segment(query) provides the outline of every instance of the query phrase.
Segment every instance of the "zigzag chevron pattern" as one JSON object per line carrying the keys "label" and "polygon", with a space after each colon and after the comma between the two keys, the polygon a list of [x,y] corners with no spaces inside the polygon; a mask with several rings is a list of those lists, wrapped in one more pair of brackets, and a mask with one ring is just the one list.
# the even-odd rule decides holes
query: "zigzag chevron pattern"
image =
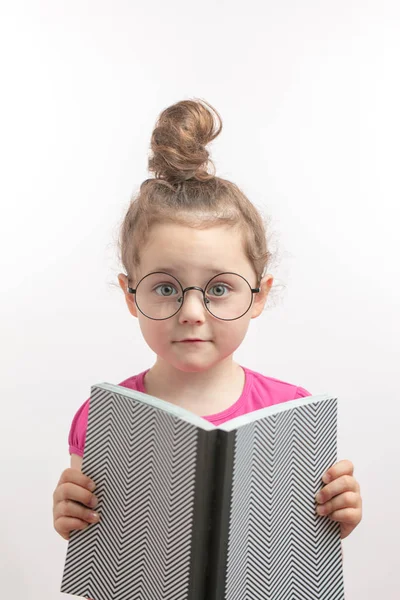
{"label": "zigzag chevron pattern", "polygon": [[344,592],[339,524],[315,513],[315,495],[322,487],[321,476],[336,460],[337,399],[333,398],[323,402],[316,402],[272,415],[244,426],[237,431],[229,524],[225,600],[343,600]]}
{"label": "zigzag chevron pattern", "polygon": [[[82,468],[97,482],[96,495],[99,500],[97,510],[101,516],[100,523],[91,525],[85,529],[71,533],[60,591],[98,600],[185,600],[188,596],[191,563],[197,446],[198,431],[196,427],[173,416],[118,394],[93,386],[89,413],[88,430],[90,434],[87,440]],[[107,565],[106,572],[99,568],[103,564]]]}

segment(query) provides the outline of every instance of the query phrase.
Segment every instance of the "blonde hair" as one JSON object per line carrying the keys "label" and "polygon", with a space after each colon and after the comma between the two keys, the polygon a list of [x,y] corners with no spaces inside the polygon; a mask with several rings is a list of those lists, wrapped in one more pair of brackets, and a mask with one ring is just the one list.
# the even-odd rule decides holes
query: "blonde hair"
{"label": "blonde hair", "polygon": [[[151,137],[151,155],[148,162],[148,169],[156,175],[143,181],[137,195],[133,197],[120,229],[119,240],[120,258],[129,279],[133,278],[135,269],[140,263],[140,251],[147,239],[151,226],[156,223],[173,222],[200,229],[220,225],[236,226],[243,234],[244,250],[254,269],[259,281],[265,273],[271,258],[266,239],[266,228],[259,212],[237,185],[215,175],[215,168],[205,147],[218,136],[222,129],[222,121],[216,110],[205,101],[196,99],[181,101],[167,108],[160,114]],[[208,171],[210,165],[213,172]]]}

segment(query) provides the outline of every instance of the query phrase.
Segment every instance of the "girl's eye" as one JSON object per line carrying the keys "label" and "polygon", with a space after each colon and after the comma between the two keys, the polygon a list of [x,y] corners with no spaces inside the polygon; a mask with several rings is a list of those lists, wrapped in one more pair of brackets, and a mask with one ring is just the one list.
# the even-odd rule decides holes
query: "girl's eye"
{"label": "girl's eye", "polygon": [[155,290],[157,294],[160,292],[156,291],[160,289],[162,290],[160,294],[158,294],[164,297],[168,297],[172,295],[174,289],[176,292],[176,289],[170,284],[159,284],[155,289]]}
{"label": "girl's eye", "polygon": [[227,286],[223,284],[216,284],[209,288],[208,294],[211,290],[215,290],[215,296],[217,297],[221,297],[225,296],[224,291],[225,289],[228,293],[229,291],[229,290]]}

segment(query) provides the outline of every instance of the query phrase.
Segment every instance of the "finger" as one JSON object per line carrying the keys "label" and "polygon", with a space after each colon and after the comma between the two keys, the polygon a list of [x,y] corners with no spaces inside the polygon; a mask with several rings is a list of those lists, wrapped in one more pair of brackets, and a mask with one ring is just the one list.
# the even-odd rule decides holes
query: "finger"
{"label": "finger", "polygon": [[348,508],[358,508],[360,504],[360,499],[359,495],[355,492],[345,492],[336,496],[329,501],[323,504],[317,506],[316,511],[319,515],[328,515],[339,509]]}
{"label": "finger", "polygon": [[348,475],[343,475],[329,484],[323,487],[316,495],[316,500],[319,504],[323,504],[328,501],[333,497],[346,491],[359,492],[359,487],[357,482],[352,476]]}
{"label": "finger", "polygon": [[70,468],[66,468],[62,473],[59,481],[57,487],[62,484],[70,482],[79,485],[93,492],[96,487],[96,484],[92,479],[85,475],[79,470]]}
{"label": "finger", "polygon": [[53,513],[54,520],[63,517],[73,517],[89,523],[98,522],[100,517],[99,513],[89,509],[85,507],[82,504],[69,500],[58,502],[55,507]]}
{"label": "finger", "polygon": [[58,486],[53,495],[54,503],[54,507],[60,502],[68,500],[72,500],[80,503],[90,508],[96,508],[98,502],[97,497],[85,488],[80,486],[73,483],[63,483]]}
{"label": "finger", "polygon": [[354,466],[352,462],[346,459],[338,462],[328,469],[322,477],[322,481],[327,484],[328,483],[343,475],[353,475],[354,471]]}
{"label": "finger", "polygon": [[71,530],[82,530],[88,527],[89,525],[88,523],[83,521],[79,519],[67,517],[61,517],[54,522],[54,527],[59,534],[65,539],[69,540]]}
{"label": "finger", "polygon": [[353,526],[355,527],[361,520],[361,513],[360,509],[356,508],[344,508],[346,509],[341,509],[334,512],[328,517],[334,521]]}

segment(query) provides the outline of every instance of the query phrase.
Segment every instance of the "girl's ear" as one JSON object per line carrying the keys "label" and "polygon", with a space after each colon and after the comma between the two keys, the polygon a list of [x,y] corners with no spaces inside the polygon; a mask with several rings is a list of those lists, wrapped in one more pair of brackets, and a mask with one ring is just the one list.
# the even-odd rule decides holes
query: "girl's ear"
{"label": "girl's ear", "polygon": [[254,294],[254,300],[251,311],[251,318],[255,318],[259,316],[262,312],[265,306],[268,295],[273,283],[273,276],[267,273],[262,279],[259,286],[260,292]]}
{"label": "girl's ear", "polygon": [[137,308],[135,302],[135,295],[128,292],[128,277],[124,274],[119,274],[118,277],[119,284],[124,293],[126,303],[130,312],[133,316],[137,317]]}

